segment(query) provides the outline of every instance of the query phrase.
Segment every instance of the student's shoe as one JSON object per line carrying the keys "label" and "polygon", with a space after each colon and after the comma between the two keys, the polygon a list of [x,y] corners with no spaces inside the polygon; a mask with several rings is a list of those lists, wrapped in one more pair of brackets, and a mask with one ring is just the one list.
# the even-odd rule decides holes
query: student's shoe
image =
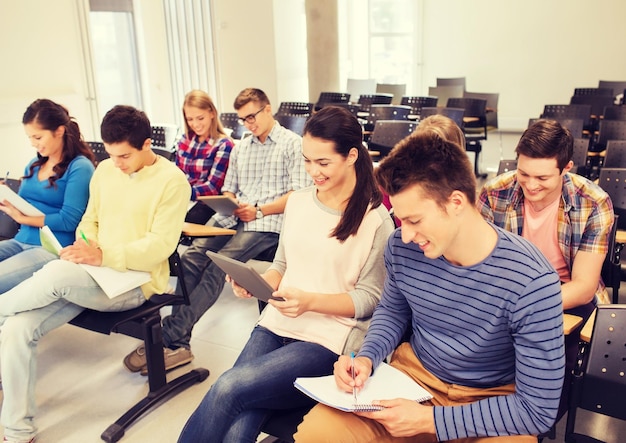
{"label": "student's shoe", "polygon": [[8,443],[35,443],[35,439],[34,437],[30,440],[28,442],[15,440],[10,440],[6,437],[4,437],[3,440],[3,442]]}
{"label": "student's shoe", "polygon": [[142,345],[130,353],[124,358],[123,362],[126,367],[132,372],[139,372],[147,363],[145,353],[145,347],[146,346]]}
{"label": "student's shoe", "polygon": [[[182,347],[175,350],[164,348],[164,353],[165,367],[166,371],[188,363],[192,361],[194,357],[190,350]],[[141,372],[141,375],[147,376],[147,364],[144,345],[141,345],[124,358],[124,365],[132,372]]]}
{"label": "student's shoe", "polygon": [[[168,348],[164,348],[165,371],[168,371],[177,367],[190,363],[194,358],[194,357],[190,349],[182,347],[174,350]],[[141,376],[147,376],[148,374],[147,364],[141,368]]]}

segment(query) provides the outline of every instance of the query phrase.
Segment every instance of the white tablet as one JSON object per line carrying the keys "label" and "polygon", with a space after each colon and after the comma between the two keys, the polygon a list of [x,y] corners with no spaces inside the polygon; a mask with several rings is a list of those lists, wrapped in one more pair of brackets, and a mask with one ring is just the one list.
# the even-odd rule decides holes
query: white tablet
{"label": "white tablet", "polygon": [[197,200],[202,202],[213,209],[216,212],[222,215],[232,215],[234,210],[238,209],[239,205],[236,200],[228,196],[222,195],[213,195],[211,196],[203,196],[197,197]]}
{"label": "white tablet", "polygon": [[223,255],[208,250],[206,254],[213,262],[225,272],[240,286],[247,290],[250,294],[259,299],[266,302],[270,299],[279,300],[285,300],[280,297],[272,297],[274,290],[256,270],[247,264]]}

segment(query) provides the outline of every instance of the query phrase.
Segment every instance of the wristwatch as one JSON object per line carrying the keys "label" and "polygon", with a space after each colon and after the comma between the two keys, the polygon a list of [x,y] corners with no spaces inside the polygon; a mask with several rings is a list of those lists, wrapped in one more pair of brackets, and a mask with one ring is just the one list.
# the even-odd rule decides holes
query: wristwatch
{"label": "wristwatch", "polygon": [[256,218],[259,219],[263,218],[264,216],[263,212],[262,211],[260,206],[256,205],[255,204],[256,212]]}

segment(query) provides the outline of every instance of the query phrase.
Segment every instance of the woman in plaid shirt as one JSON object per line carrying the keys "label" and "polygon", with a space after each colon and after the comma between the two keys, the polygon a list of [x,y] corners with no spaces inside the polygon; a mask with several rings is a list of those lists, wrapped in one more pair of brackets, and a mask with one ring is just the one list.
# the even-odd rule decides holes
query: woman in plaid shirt
{"label": "woman in plaid shirt", "polygon": [[[215,195],[220,194],[229,161],[230,153],[233,147],[233,141],[227,136],[219,119],[219,114],[212,100],[206,92],[199,90],[191,90],[185,97],[183,108],[183,114],[185,121],[185,132],[177,144],[176,164],[186,175],[192,189],[191,201],[196,201],[198,196]],[[196,203],[187,214],[186,221],[196,223],[205,224],[214,213],[212,209],[201,203]]]}

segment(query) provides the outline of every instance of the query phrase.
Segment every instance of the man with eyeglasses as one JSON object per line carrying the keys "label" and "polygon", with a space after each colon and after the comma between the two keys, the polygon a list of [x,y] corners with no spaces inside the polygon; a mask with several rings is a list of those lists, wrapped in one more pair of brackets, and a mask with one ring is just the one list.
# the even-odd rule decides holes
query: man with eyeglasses
{"label": "man with eyeglasses", "polygon": [[[221,236],[209,238],[197,238],[181,257],[186,286],[191,289],[189,306],[183,305],[174,307],[171,315],[163,318],[163,332],[165,364],[168,370],[190,362],[194,358],[190,348],[191,333],[194,325],[215,302],[222,290],[225,282],[225,273],[208,258],[205,251],[210,250],[244,262],[267,252],[275,252],[283,219],[283,212],[288,196],[291,192],[313,184],[305,171],[301,147],[301,137],[280,125],[273,117],[270,103],[266,94],[260,89],[248,88],[240,92],[233,103],[240,121],[253,135],[244,139],[232,150],[222,193],[236,199],[240,206],[231,217],[215,214],[209,221],[209,225],[236,229],[237,233],[233,237]],[[147,375],[145,349],[141,346],[125,357],[124,363],[129,370]]]}

